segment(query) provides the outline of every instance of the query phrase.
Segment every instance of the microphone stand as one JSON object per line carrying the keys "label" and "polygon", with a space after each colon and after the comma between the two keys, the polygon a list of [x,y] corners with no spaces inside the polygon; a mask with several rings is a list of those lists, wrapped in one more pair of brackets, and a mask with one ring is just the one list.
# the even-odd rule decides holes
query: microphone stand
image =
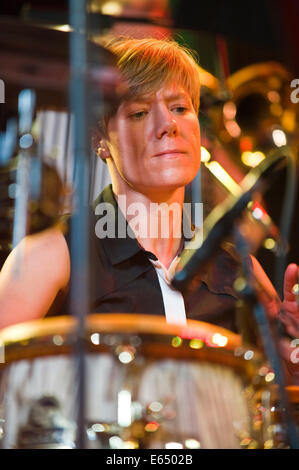
{"label": "microphone stand", "polygon": [[89,270],[87,266],[89,258],[89,247],[88,238],[89,218],[88,201],[89,161],[88,157],[90,152],[88,133],[87,92],[86,74],[87,66],[86,23],[86,0],[69,0],[70,22],[73,30],[70,34],[70,63],[71,69],[70,92],[70,103],[74,118],[74,176],[75,186],[73,206],[74,210],[71,226],[71,262],[72,270],[70,286],[71,310],[76,320],[76,341],[74,347],[76,377],[78,381],[78,392],[77,433],[76,447],[85,449],[86,445],[85,412],[86,405],[85,400],[86,367],[85,348],[86,317],[89,310]]}
{"label": "microphone stand", "polygon": [[[33,154],[33,148],[34,140],[31,133],[32,131],[32,125],[36,99],[34,91],[29,89],[25,89],[20,92],[18,99],[19,123],[19,153],[18,158],[16,182],[18,189],[16,196],[14,219],[12,245],[14,249],[27,234],[27,208],[30,190],[30,165]],[[19,263],[17,263],[15,268],[19,270]]]}
{"label": "microphone stand", "polygon": [[247,242],[236,226],[234,229],[234,236],[236,245],[236,249],[239,255],[241,261],[246,283],[245,286],[240,293],[243,298],[250,304],[263,346],[265,353],[274,372],[276,382],[278,386],[282,408],[284,412],[285,418],[286,429],[289,441],[290,447],[294,449],[299,449],[299,439],[298,432],[286,391],[286,381],[284,371],[279,354],[279,346],[277,337],[275,324],[271,327],[269,319],[263,305],[259,302],[255,285],[254,277],[249,260],[250,253]]}

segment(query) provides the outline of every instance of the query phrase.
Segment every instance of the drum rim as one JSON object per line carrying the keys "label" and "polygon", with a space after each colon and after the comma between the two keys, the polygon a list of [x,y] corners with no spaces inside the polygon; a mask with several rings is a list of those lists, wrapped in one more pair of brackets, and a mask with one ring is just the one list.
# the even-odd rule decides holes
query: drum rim
{"label": "drum rim", "polygon": [[[241,336],[226,329],[213,324],[192,319],[188,319],[186,325],[171,324],[166,322],[165,316],[138,314],[114,313],[109,314],[94,313],[87,315],[86,322],[87,327],[85,332],[114,333],[120,332],[129,333],[157,334],[169,336],[178,336],[184,339],[202,339],[210,342],[212,346],[232,351],[241,346]],[[5,345],[27,341],[34,338],[56,334],[63,334],[75,332],[76,319],[71,316],[57,316],[53,317],[45,318],[20,323],[9,326],[0,331],[0,344]],[[227,343],[222,346],[213,343],[212,339],[216,333],[220,334],[227,339]]]}
{"label": "drum rim", "polygon": [[[87,326],[85,335],[86,345],[85,354],[102,353],[115,354],[116,347],[126,345],[131,336],[142,338],[141,345],[137,347],[142,356],[156,360],[166,359],[199,361],[217,364],[237,370],[247,377],[251,377],[256,374],[257,368],[266,363],[265,359],[259,350],[248,345],[241,345],[241,336],[216,325],[189,319],[186,325],[168,324],[163,316],[116,313],[117,314],[91,314],[87,316],[86,322]],[[0,332],[0,344],[4,345],[5,351],[5,360],[1,367],[24,360],[33,360],[43,357],[57,356],[75,354],[76,349],[75,344],[78,337],[82,337],[82,333],[76,330],[76,318],[69,316],[59,316],[25,322],[7,327]],[[215,333],[226,339],[227,344],[212,344],[212,338]],[[121,341],[115,345],[107,345],[104,339],[108,337],[114,337]],[[100,344],[95,344],[93,340],[93,333],[98,333],[103,336]],[[246,358],[247,350],[251,350],[250,359]],[[178,341],[178,346],[173,343],[174,339]]]}

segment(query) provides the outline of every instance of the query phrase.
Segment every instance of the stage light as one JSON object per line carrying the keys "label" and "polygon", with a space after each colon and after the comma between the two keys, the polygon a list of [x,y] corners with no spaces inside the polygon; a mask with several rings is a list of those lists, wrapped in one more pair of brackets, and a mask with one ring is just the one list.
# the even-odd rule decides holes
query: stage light
{"label": "stage light", "polygon": [[201,146],[201,162],[205,163],[207,162],[211,159],[211,155],[209,151],[203,146]]}
{"label": "stage light", "polygon": [[258,220],[262,219],[263,215],[263,211],[258,207],[256,207],[256,208],[252,210],[252,216],[257,220]]}
{"label": "stage light", "polygon": [[118,356],[120,362],[124,364],[128,364],[129,363],[134,359],[134,353],[133,355],[131,351],[125,351],[127,350],[120,352],[120,354]]}
{"label": "stage light", "polygon": [[185,447],[191,449],[196,449],[200,448],[200,442],[194,439],[187,439],[185,442]]}
{"label": "stage light", "polygon": [[160,402],[154,401],[156,402],[152,402],[149,406],[150,411],[155,413],[159,413],[162,410],[163,406]]}
{"label": "stage light", "polygon": [[275,144],[277,147],[281,147],[287,144],[286,134],[282,130],[278,129],[274,129],[272,133],[273,140]]}
{"label": "stage light", "polygon": [[274,248],[275,248],[276,244],[275,240],[272,238],[266,238],[264,241],[263,245],[266,249],[271,250]]}
{"label": "stage light", "polygon": [[183,445],[181,443],[175,442],[169,442],[165,444],[165,449],[183,449]]}
{"label": "stage light", "polygon": [[240,145],[239,143],[240,150],[241,152],[250,151],[250,153],[253,149],[253,138],[249,136],[244,136],[240,138]]}
{"label": "stage light", "polygon": [[181,346],[182,342],[182,339],[179,337],[177,336],[173,338],[172,339],[171,343],[173,347],[177,348],[177,347]]}
{"label": "stage light", "polygon": [[158,423],[153,421],[154,422],[150,422],[146,424],[144,429],[145,429],[146,432],[154,432],[158,430],[159,426],[159,424]]}
{"label": "stage light", "polygon": [[270,90],[267,94],[268,99],[273,103],[278,103],[280,100],[280,95],[277,91],[273,90]]}
{"label": "stage light", "polygon": [[228,342],[228,338],[227,337],[222,335],[218,333],[215,333],[212,338],[212,342],[216,345],[220,347],[224,347],[226,346]]}
{"label": "stage light", "polygon": [[209,163],[205,163],[205,165],[209,170],[233,195],[238,196],[241,194],[241,189],[240,187],[219,163],[215,161],[213,161]]}
{"label": "stage light", "polygon": [[282,126],[287,132],[292,133],[295,131],[296,125],[296,113],[292,110],[286,109],[286,111],[285,109],[281,118],[281,124]]}
{"label": "stage light", "polygon": [[121,14],[123,9],[123,7],[120,2],[114,1],[106,1],[102,6],[101,10],[102,14],[107,15],[117,16]]}
{"label": "stage light", "polygon": [[241,130],[239,126],[235,120],[227,120],[229,121],[225,122],[225,127],[228,133],[234,138],[238,138],[241,134]]}
{"label": "stage light", "polygon": [[266,157],[264,153],[259,151],[253,152],[246,151],[241,154],[241,159],[242,161],[245,165],[253,168],[260,164]]}
{"label": "stage light", "polygon": [[204,346],[204,342],[202,340],[198,339],[192,339],[189,343],[190,348],[195,349],[200,349]]}
{"label": "stage light", "polygon": [[252,359],[254,356],[254,352],[251,350],[247,350],[249,351],[246,351],[244,355],[244,359],[248,361]]}
{"label": "stage light", "polygon": [[109,444],[111,449],[122,449],[123,447],[123,440],[118,436],[112,436],[109,440]]}
{"label": "stage light", "polygon": [[131,394],[128,390],[123,390],[118,393],[118,406],[117,411],[118,415],[118,419],[117,419],[119,426],[123,427],[127,427],[131,425],[132,420],[131,415]]}
{"label": "stage light", "polygon": [[233,101],[229,101],[225,103],[223,107],[223,113],[224,117],[228,120],[231,120],[235,118],[237,110],[235,103]]}
{"label": "stage light", "polygon": [[96,423],[92,425],[91,429],[95,432],[103,432],[105,431],[105,427],[100,423]]}
{"label": "stage light", "polygon": [[64,24],[62,25],[54,26],[50,29],[53,29],[64,32],[69,32],[73,31],[73,28],[68,24]]}
{"label": "stage light", "polygon": [[265,377],[265,381],[268,382],[268,383],[273,381],[275,377],[275,374],[273,372],[269,372]]}
{"label": "stage light", "polygon": [[99,345],[100,343],[100,334],[98,333],[93,333],[90,338],[92,343],[95,345]]}

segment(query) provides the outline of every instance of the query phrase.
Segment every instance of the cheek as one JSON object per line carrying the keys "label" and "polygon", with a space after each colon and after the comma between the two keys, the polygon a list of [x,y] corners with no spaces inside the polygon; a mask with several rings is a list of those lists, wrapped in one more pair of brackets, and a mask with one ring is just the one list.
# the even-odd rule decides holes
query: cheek
{"label": "cheek", "polygon": [[187,119],[183,122],[182,127],[184,129],[185,135],[189,140],[191,142],[195,142],[199,141],[200,143],[200,128],[197,116],[193,113],[190,117],[190,114]]}
{"label": "cheek", "polygon": [[138,148],[138,144],[141,137],[143,135],[141,130],[133,126],[129,126],[124,124],[119,127],[118,136],[118,146],[123,155],[129,154],[128,155],[132,154],[132,151],[136,152]]}
{"label": "cheek", "polygon": [[123,161],[129,153],[130,147],[130,134],[126,130],[125,125],[119,125],[115,131],[110,133],[109,139],[110,143],[109,147],[110,153],[114,161],[119,165],[121,165]]}
{"label": "cheek", "polygon": [[111,144],[111,152],[118,172],[124,180],[135,183],[144,177],[145,171],[143,165],[143,159],[139,158],[142,153],[142,144],[140,136],[140,132],[132,132],[131,130],[124,132],[119,132]]}

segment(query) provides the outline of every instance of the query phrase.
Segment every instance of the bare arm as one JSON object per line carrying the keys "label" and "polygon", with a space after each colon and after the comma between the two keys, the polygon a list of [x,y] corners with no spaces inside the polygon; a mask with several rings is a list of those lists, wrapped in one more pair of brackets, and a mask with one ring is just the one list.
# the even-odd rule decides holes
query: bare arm
{"label": "bare arm", "polygon": [[257,259],[253,256],[251,256],[253,270],[257,283],[259,299],[263,304],[266,309],[268,314],[270,318],[274,318],[278,315],[281,305],[281,301],[272,283],[268,277],[260,264]]}
{"label": "bare arm", "polygon": [[0,329],[12,324],[44,317],[59,291],[64,289],[68,283],[70,275],[70,260],[68,248],[64,237],[60,230],[56,228],[52,228],[42,232],[26,237],[10,254],[5,262],[0,274]]}
{"label": "bare arm", "polygon": [[[260,294],[260,299],[265,307],[270,318],[278,317],[281,322],[285,325],[287,333],[298,339],[299,327],[299,310],[295,296],[292,292],[292,288],[298,279],[298,266],[293,263],[289,265],[285,273],[284,288],[284,301],[280,300],[278,295],[269,279],[256,259],[252,257],[254,273],[262,288]],[[286,375],[285,377],[288,385],[299,385],[299,379],[298,354],[296,347],[299,343],[296,343],[297,339],[293,341],[283,336],[279,338],[279,349],[280,355],[283,360],[284,371]]]}

